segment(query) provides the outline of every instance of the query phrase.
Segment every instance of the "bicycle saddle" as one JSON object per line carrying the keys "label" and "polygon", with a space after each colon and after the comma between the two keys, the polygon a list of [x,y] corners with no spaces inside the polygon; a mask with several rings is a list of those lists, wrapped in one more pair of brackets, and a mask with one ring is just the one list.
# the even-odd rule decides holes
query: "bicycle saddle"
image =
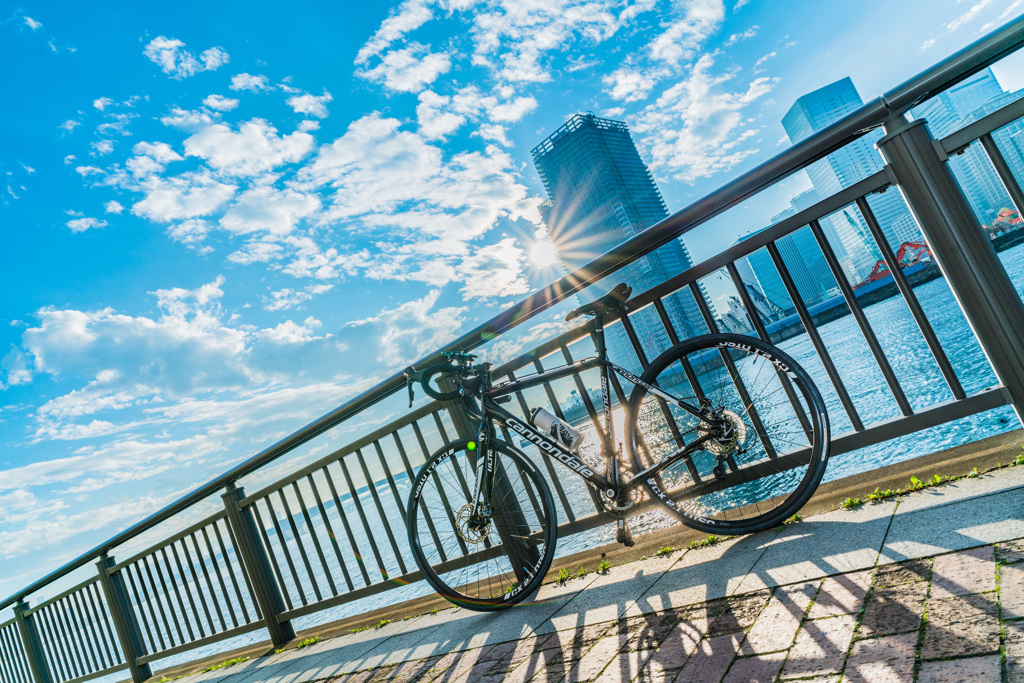
{"label": "bicycle saddle", "polygon": [[612,289],[609,293],[594,301],[583,305],[573,310],[566,316],[565,320],[570,321],[582,315],[595,315],[618,311],[625,308],[624,303],[628,299],[633,289],[624,283],[620,283]]}

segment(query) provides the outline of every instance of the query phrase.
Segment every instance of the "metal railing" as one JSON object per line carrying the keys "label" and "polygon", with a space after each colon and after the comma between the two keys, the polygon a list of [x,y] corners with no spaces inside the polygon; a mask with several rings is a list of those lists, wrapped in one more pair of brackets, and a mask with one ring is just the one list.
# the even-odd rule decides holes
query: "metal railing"
{"label": "metal railing", "polygon": [[[1024,357],[1016,341],[1024,336],[1024,307],[944,161],[976,140],[983,146],[1018,210],[1024,209],[1024,194],[992,137],[992,132],[1024,116],[1024,101],[1015,102],[936,142],[920,122],[907,122],[902,113],[1024,45],[1024,18],[1019,18],[981,40],[511,308],[420,362],[431,362],[442,351],[475,349],[879,126],[888,134],[877,144],[888,162],[884,169],[632,298],[629,313],[609,323],[622,328],[642,369],[661,351],[637,333],[638,323],[661,325],[672,344],[680,337],[666,301],[673,297],[692,297],[709,333],[719,329],[700,288],[701,279],[722,271],[732,280],[755,335],[772,340],[738,272],[736,261],[763,249],[774,264],[813,352],[844,430],[833,439],[832,453],[841,454],[1005,405],[1024,406]],[[292,620],[420,580],[406,543],[404,488],[433,449],[467,429],[466,417],[456,405],[427,404],[249,495],[236,485],[239,480],[403,389],[404,377],[397,374],[0,603],[14,608],[14,619],[0,625],[0,683],[77,683],[128,669],[135,682],[148,678],[155,660],[262,629],[278,647],[294,637]],[[822,220],[839,211],[856,212],[865,222],[951,398],[915,408],[822,227]],[[997,378],[997,386],[966,389],[871,208],[871,195],[888,190],[903,193]],[[893,402],[896,415],[869,420],[861,412],[796,285],[777,243],[782,237],[809,229]],[[494,369],[494,378],[511,378],[593,354],[593,322],[579,326]],[[599,503],[576,478],[564,478],[549,459],[544,459],[563,521],[558,532],[563,537],[607,523]],[[119,563],[109,553],[218,493],[224,508]],[[599,419],[581,374],[542,384],[542,399],[562,418],[567,387],[574,387],[586,417],[596,429]],[[93,562],[99,574],[31,608],[25,598]],[[451,569],[473,563],[477,556],[464,545],[444,563]],[[514,394],[513,409],[527,414],[532,389]],[[620,404],[625,403],[625,390],[612,375],[612,389]],[[455,522],[450,518],[430,520],[440,528]]]}

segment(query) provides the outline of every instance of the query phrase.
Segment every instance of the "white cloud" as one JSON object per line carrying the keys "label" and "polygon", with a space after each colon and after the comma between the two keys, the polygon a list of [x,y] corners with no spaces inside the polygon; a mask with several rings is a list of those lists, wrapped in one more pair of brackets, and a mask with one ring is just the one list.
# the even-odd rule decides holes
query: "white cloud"
{"label": "white cloud", "polygon": [[316,96],[309,94],[291,97],[287,100],[287,104],[297,113],[307,114],[321,119],[327,117],[328,113],[326,104],[332,101],[333,97],[325,90],[321,96]]}
{"label": "white cloud", "polygon": [[451,66],[450,58],[444,53],[431,53],[428,47],[415,43],[404,48],[387,52],[383,57],[379,65],[371,69],[361,69],[357,71],[358,75],[378,83],[391,90],[398,92],[418,92],[436,80],[438,76],[448,71]]}
{"label": "white cloud", "polygon": [[307,133],[299,131],[279,137],[275,128],[263,119],[254,119],[240,125],[236,132],[223,123],[212,124],[201,128],[184,142],[186,156],[192,156],[204,159],[210,167],[220,172],[236,176],[253,176],[263,173],[283,164],[299,161],[312,150],[314,139]]}
{"label": "white cloud", "polygon": [[225,97],[215,94],[211,94],[203,100],[204,105],[212,109],[223,112],[230,111],[237,107],[239,104],[239,100]]}
{"label": "white cloud", "polygon": [[330,186],[334,192],[324,218],[346,222],[353,229],[386,230],[392,244],[404,233],[458,241],[476,238],[484,234],[504,215],[514,219],[520,215],[520,205],[526,198],[526,188],[517,181],[512,158],[498,148],[490,146],[482,152],[456,154],[446,161],[442,150],[415,134],[400,130],[400,122],[373,114],[353,122],[346,133],[331,144],[321,147],[314,161],[300,172],[299,178],[317,186]]}
{"label": "white cloud", "polygon": [[118,202],[113,200],[107,202],[104,206],[106,213],[116,214],[120,214],[124,211],[124,207]]}
{"label": "white cloud", "polygon": [[80,122],[70,119],[65,121],[58,127],[68,132],[72,132],[77,126],[81,125]]}
{"label": "white cloud", "polygon": [[758,69],[758,68],[769,60],[777,55],[777,51],[773,51],[758,59],[755,63],[754,67],[755,73]]}
{"label": "white cloud", "polygon": [[244,234],[259,231],[266,231],[279,236],[292,232],[299,221],[318,212],[321,206],[319,198],[315,195],[305,194],[288,189],[280,190],[266,186],[259,186],[248,190],[239,196],[220,220],[220,225],[231,232]]}
{"label": "white cloud", "polygon": [[367,327],[379,342],[378,360],[390,367],[411,363],[456,337],[464,322],[463,315],[467,309],[462,307],[447,307],[433,310],[440,294],[440,290],[432,290],[423,298],[405,303],[393,309],[384,310],[378,315],[349,323],[348,327]]}
{"label": "white cloud", "polygon": [[211,124],[220,118],[219,113],[206,111],[184,110],[175,106],[171,111],[171,114],[160,119],[164,125],[185,130],[193,130]]}
{"label": "white cloud", "polygon": [[309,315],[301,325],[290,320],[280,323],[276,327],[262,330],[257,334],[258,338],[278,345],[289,344],[302,344],[326,338],[315,334],[315,330],[322,328],[322,322]]}
{"label": "white cloud", "polygon": [[733,12],[737,11],[746,5],[749,4],[750,0],[737,0],[733,8]]}
{"label": "white cloud", "polygon": [[163,72],[176,79],[188,78],[201,71],[215,70],[229,61],[229,55],[222,48],[216,47],[203,51],[197,58],[195,54],[183,49],[185,44],[181,41],[176,39],[170,39],[164,36],[159,36],[146,45],[144,55],[160,67]]}
{"label": "white cloud", "polygon": [[982,0],[972,6],[969,10],[947,24],[946,27],[949,32],[955,31],[964,25],[971,22],[988,6],[992,4],[993,0]]}
{"label": "white cloud", "polygon": [[92,153],[99,156],[111,154],[114,150],[114,140],[106,139],[98,140],[92,143]]}
{"label": "white cloud", "polygon": [[71,154],[64,156],[63,162],[65,165],[69,165],[74,162],[77,158],[75,155]]}
{"label": "white cloud", "polygon": [[97,110],[102,111],[112,104],[113,104],[113,99],[106,97],[102,97],[93,101],[93,105]]}
{"label": "white cloud", "polygon": [[466,121],[466,117],[446,110],[451,102],[451,97],[439,95],[427,89],[419,94],[419,103],[416,109],[419,128],[419,133],[429,140],[442,139],[454,132]]}
{"label": "white cloud", "polygon": [[364,64],[372,57],[379,54],[394,42],[402,38],[410,32],[418,28],[430,20],[433,16],[428,6],[431,3],[421,0],[406,0],[397,9],[392,11],[375,33],[359,51],[355,60],[355,64]]}
{"label": "white cloud", "polygon": [[195,172],[168,178],[153,175],[141,181],[140,186],[146,196],[132,207],[133,214],[159,222],[169,222],[209,215],[225,204],[235,193],[235,187],[218,181],[205,172]]}
{"label": "white cloud", "polygon": [[738,33],[732,34],[723,44],[724,47],[728,47],[732,45],[755,36],[759,29],[759,25],[754,25],[745,31]]}
{"label": "white cloud", "polygon": [[656,70],[627,67],[623,67],[603,77],[601,82],[607,87],[611,87],[606,92],[614,99],[626,102],[631,102],[645,99],[656,84],[658,80],[664,73]]}
{"label": "white cloud", "polygon": [[24,23],[31,29],[35,31],[42,27],[42,23],[28,16],[23,16]]}
{"label": "white cloud", "polygon": [[333,289],[333,285],[321,284],[308,286],[303,290],[295,290],[287,288],[277,291],[271,292],[269,298],[264,298],[264,309],[270,311],[284,310],[294,308],[314,298],[314,296],[325,293]]}
{"label": "white cloud", "polygon": [[466,274],[461,291],[465,299],[489,299],[497,297],[516,296],[529,293],[531,288],[524,276],[522,266],[524,254],[522,250],[513,238],[507,237],[497,243],[474,249],[462,262],[459,271]]}
{"label": "white cloud", "polygon": [[233,90],[250,91],[256,92],[269,89],[269,81],[267,77],[262,75],[254,75],[246,73],[242,73],[232,76],[230,88]]}
{"label": "white cloud", "polygon": [[638,117],[634,129],[653,158],[652,167],[688,182],[731,169],[742,160],[757,152],[755,148],[739,149],[740,143],[756,134],[756,130],[744,127],[743,110],[772,89],[778,80],[765,77],[754,79],[744,88],[731,92],[722,87],[736,76],[734,72],[715,75],[709,72],[714,63],[712,55],[702,55],[687,77],[661,94],[655,103],[646,107]]}
{"label": "white cloud", "polygon": [[671,22],[666,30],[651,43],[650,54],[653,59],[672,65],[677,65],[696,56],[706,41],[719,27],[724,19],[725,9],[723,0],[691,0],[678,7],[682,15]]}
{"label": "white cloud", "polygon": [[1024,0],[1015,0],[1013,3],[1006,7],[996,20],[987,23],[978,29],[978,33],[983,34],[988,33],[1009,18],[1014,15],[1021,6],[1024,5]]}
{"label": "white cloud", "polygon": [[82,232],[92,228],[99,228],[107,226],[107,221],[89,217],[85,217],[72,220],[67,222],[66,226],[74,232]]}
{"label": "white cloud", "polygon": [[150,157],[161,164],[165,164],[174,161],[179,161],[184,158],[173,150],[167,143],[159,142],[154,143],[146,142],[140,142],[134,146],[133,151],[139,155],[145,155]]}

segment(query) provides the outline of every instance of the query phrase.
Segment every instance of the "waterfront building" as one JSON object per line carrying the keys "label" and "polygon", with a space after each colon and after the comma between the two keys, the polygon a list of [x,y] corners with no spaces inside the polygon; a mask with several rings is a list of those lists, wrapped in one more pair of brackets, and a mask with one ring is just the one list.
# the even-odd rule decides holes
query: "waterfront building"
{"label": "waterfront building", "polygon": [[[932,135],[937,138],[943,137],[1024,96],[1024,90],[1005,92],[990,69],[986,69],[910,110],[915,119],[925,119]],[[980,143],[975,142],[961,154],[950,158],[949,163],[980,223],[990,224],[1002,208],[1013,208],[1011,200]],[[995,132],[993,136],[1011,168],[1019,178],[1024,178],[1024,122],[1015,121],[1009,125]]]}
{"label": "waterfront building", "polygon": [[[549,198],[540,206],[541,213],[561,263],[567,272],[571,272],[668,216],[669,212],[655,181],[640,156],[625,123],[598,117],[590,113],[575,115],[531,151],[534,162]],[[691,267],[691,259],[681,239],[672,241],[586,289],[579,297],[587,301],[604,294],[619,282],[627,282],[637,294],[651,288]],[[686,292],[665,298],[666,309],[680,337],[686,338],[706,333],[707,329],[693,298]],[[631,317],[638,336],[649,353],[667,349],[672,343],[652,309]],[[632,362],[633,355],[621,326],[614,325],[607,336],[610,354],[620,362]]]}
{"label": "waterfront building", "polygon": [[[863,106],[863,102],[850,78],[844,78],[798,98],[783,118],[782,124],[792,142],[796,143],[823,129]],[[883,169],[883,160],[874,145],[883,133],[875,130],[809,166],[807,172],[818,196],[827,197]],[[827,217],[821,223],[842,264],[856,284],[871,272],[880,255],[865,222],[856,212],[846,211]],[[920,240],[920,233],[913,218],[898,193],[889,191],[871,198],[871,207],[890,246],[896,251],[903,242]]]}

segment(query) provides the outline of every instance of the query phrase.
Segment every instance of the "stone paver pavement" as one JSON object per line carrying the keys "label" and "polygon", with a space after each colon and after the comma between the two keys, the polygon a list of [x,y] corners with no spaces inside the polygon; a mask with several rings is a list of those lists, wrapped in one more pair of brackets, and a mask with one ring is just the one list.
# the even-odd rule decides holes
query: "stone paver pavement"
{"label": "stone paver pavement", "polygon": [[[367,632],[326,640],[300,652],[290,651],[212,673],[186,677],[181,683],[302,683],[314,680],[411,683],[516,682],[773,682],[828,683],[851,682],[1024,681],[1024,502],[1023,468],[1014,468],[1010,477],[997,473],[911,495],[873,510],[835,511],[786,528],[618,567],[608,573],[545,586],[534,602],[493,615],[452,609]],[[916,518],[930,524],[922,544],[908,531]]]}

